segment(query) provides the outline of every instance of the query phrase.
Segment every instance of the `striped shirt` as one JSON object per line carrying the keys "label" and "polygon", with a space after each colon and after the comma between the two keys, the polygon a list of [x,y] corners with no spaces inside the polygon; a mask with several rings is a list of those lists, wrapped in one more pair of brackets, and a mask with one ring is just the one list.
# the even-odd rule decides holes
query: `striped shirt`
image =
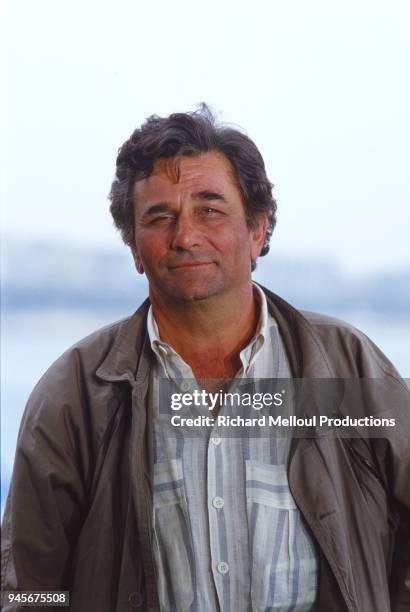
{"label": "striped shirt", "polygon": [[[210,428],[196,428],[195,435],[187,435],[176,427],[169,436],[169,413],[165,419],[159,408],[160,400],[159,388],[161,378],[169,379],[183,393],[198,388],[191,368],[169,345],[161,341],[151,308],[148,315],[148,330],[151,346],[158,359],[151,373],[150,400],[153,417],[152,439],[154,504],[153,515],[153,550],[161,608],[162,612],[181,611],[199,612],[302,611],[311,610],[317,593],[318,560],[314,544],[289,489],[286,469],[290,439],[258,435],[257,430],[241,436],[226,436],[216,425]],[[268,313],[265,295],[255,283],[255,296],[260,305],[260,318],[255,336],[240,353],[241,367],[229,390],[246,380],[289,378],[291,374],[284,347],[274,318]],[[207,409],[198,408],[196,414],[210,414]],[[221,406],[220,415],[224,414],[225,407]]]}

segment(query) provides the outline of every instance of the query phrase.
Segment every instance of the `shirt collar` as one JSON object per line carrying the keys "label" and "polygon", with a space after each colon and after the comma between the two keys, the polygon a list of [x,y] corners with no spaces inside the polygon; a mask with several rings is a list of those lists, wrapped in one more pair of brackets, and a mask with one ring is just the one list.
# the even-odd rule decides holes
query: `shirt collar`
{"label": "shirt collar", "polygon": [[[152,305],[150,305],[147,317],[147,328],[150,344],[153,351],[157,357],[165,372],[167,378],[173,378],[171,370],[171,365],[172,364],[180,366],[177,368],[180,372],[180,377],[187,378],[193,377],[190,367],[185,363],[180,355],[167,343],[161,340],[157,323],[154,316]],[[174,366],[172,370],[176,370]]]}
{"label": "shirt collar", "polygon": [[267,301],[264,293],[260,287],[253,281],[254,295],[260,309],[259,318],[255,334],[249,343],[240,353],[240,357],[242,364],[244,374],[247,374],[250,368],[251,368],[268,337],[269,330]]}

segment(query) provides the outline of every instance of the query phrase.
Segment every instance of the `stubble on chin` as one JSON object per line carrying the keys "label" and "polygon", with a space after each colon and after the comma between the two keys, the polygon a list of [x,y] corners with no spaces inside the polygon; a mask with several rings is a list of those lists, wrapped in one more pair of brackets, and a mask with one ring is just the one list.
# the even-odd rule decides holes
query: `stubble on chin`
{"label": "stubble on chin", "polygon": [[193,283],[190,287],[188,283],[186,286],[170,284],[168,286],[163,288],[168,300],[180,304],[192,304],[206,301],[216,297],[223,291],[223,283],[211,282],[204,281],[196,286]]}

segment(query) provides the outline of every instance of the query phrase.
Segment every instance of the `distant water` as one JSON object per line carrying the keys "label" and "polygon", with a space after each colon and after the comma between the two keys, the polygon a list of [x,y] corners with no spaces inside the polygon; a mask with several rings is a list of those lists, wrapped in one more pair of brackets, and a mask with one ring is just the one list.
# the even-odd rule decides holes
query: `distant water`
{"label": "distant water", "polygon": [[1,512],[2,512],[11,474],[19,425],[26,402],[33,387],[52,362],[74,343],[97,329],[129,314],[116,312],[98,312],[94,314],[88,311],[84,312],[76,311],[51,310],[47,311],[27,311],[4,314],[2,318],[1,371],[1,396],[2,400],[1,421]]}
{"label": "distant water", "polygon": [[376,344],[395,366],[403,378],[410,379],[410,313],[406,316],[398,316],[395,314],[380,314],[363,311],[350,311],[348,312],[342,312],[328,313],[347,322],[363,332]]}
{"label": "distant water", "polygon": [[[50,310],[13,313],[4,313],[2,320],[1,375],[1,394],[2,400],[1,423],[1,463],[2,477],[1,496],[2,512],[11,474],[18,430],[25,403],[32,388],[51,363],[72,344],[93,331],[131,313],[111,312],[104,311],[95,313],[75,311]],[[410,317],[400,319],[359,312],[339,313],[332,314],[353,324],[369,336],[397,367],[403,377],[410,378]]]}

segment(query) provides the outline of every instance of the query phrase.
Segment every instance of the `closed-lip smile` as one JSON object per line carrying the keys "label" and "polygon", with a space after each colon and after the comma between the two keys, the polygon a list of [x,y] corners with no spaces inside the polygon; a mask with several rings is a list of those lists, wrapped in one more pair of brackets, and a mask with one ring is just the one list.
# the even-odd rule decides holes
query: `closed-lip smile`
{"label": "closed-lip smile", "polygon": [[178,264],[170,266],[169,265],[169,269],[191,268],[212,264],[214,262],[187,262]]}

